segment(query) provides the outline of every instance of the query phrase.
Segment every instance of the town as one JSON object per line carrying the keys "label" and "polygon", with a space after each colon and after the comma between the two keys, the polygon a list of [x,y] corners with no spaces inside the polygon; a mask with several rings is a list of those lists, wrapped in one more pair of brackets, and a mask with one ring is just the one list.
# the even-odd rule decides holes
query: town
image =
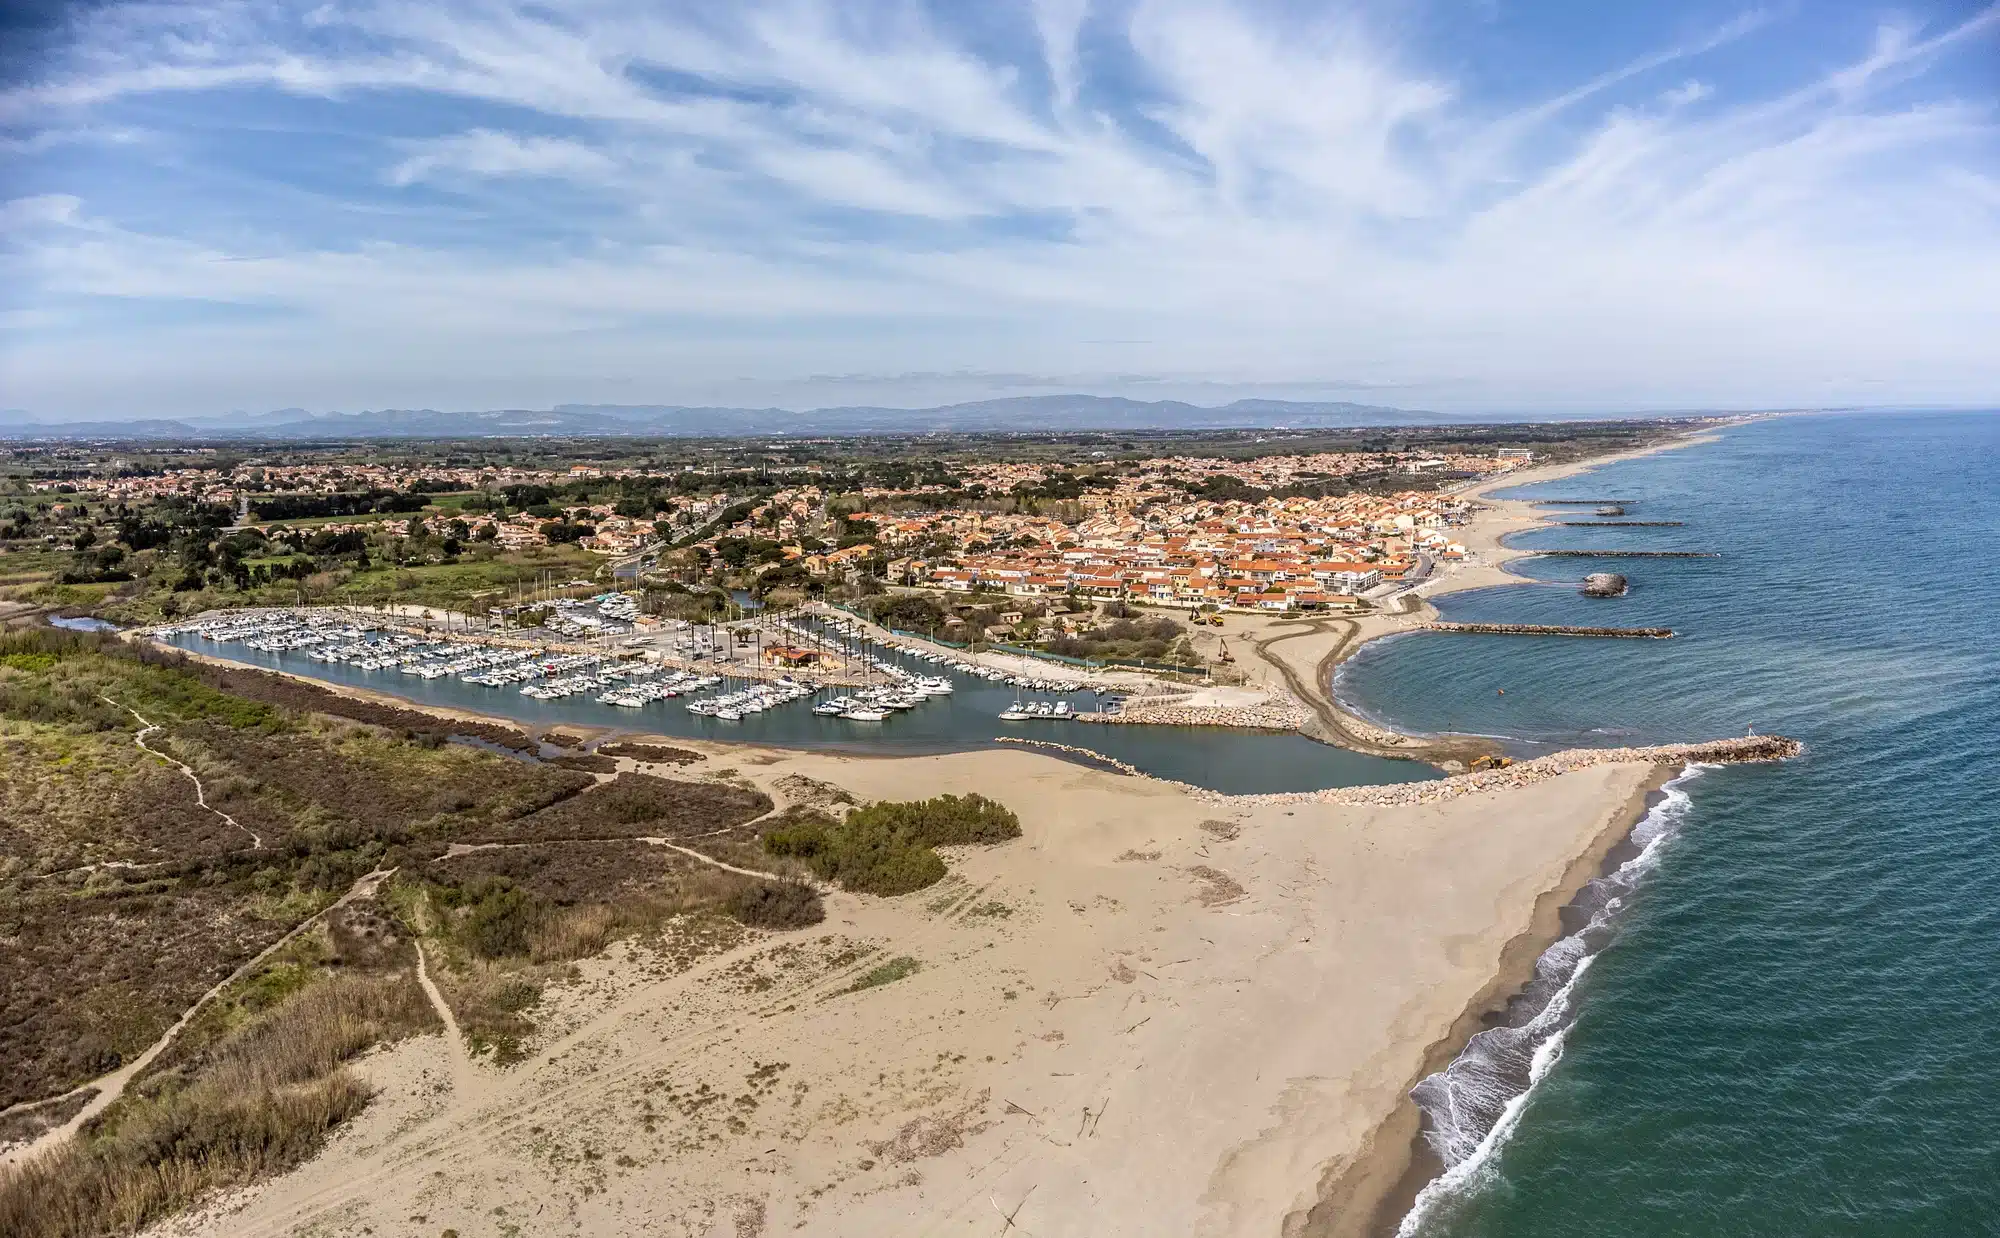
{"label": "town", "polygon": [[[425,445],[392,452],[329,448],[13,447],[0,484],[0,545],[9,601],[141,624],[228,606],[340,604],[411,605],[499,620],[558,596],[585,596],[609,586],[633,593],[645,615],[708,620],[738,602],[851,601],[901,590],[1006,600],[995,637],[1033,646],[1075,634],[1074,603],[1133,604],[1203,614],[1348,609],[1464,557],[1453,529],[1468,513],[1457,491],[1531,461],[1618,442],[1595,431],[1524,446],[1489,432],[1475,442],[1304,442],[1305,451],[1277,442],[1174,442],[1172,455],[1129,450],[1025,451],[1006,441],[961,443],[933,458],[873,451],[866,445],[735,444],[698,454],[606,443]],[[989,639],[958,615],[940,614],[946,640]]]}

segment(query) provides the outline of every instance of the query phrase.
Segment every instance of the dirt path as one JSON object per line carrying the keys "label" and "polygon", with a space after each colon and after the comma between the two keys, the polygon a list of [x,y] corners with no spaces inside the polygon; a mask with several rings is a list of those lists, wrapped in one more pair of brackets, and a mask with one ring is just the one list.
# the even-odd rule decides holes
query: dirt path
{"label": "dirt path", "polygon": [[146,744],[146,735],[164,729],[158,724],[152,723],[136,710],[100,694],[109,703],[125,709],[141,722],[143,728],[135,735],[135,744],[141,749],[179,768],[195,785],[198,804],[248,836],[251,840],[252,849],[262,849],[261,837],[257,833],[207,802],[202,782],[191,767],[168,754]]}
{"label": "dirt path", "polygon": [[416,953],[418,982],[443,1026],[446,1051],[449,1057],[451,1079],[455,1091],[464,1096],[475,1079],[476,1067],[467,1051],[461,1030],[450,1006],[428,974],[427,961],[420,937],[411,942]]}
{"label": "dirt path", "polygon": [[[1313,711],[1317,733],[1315,737],[1368,755],[1440,763],[1449,761],[1464,763],[1498,751],[1493,741],[1474,736],[1398,736],[1396,744],[1381,742],[1333,703],[1328,688],[1334,668],[1357,647],[1363,630],[1359,620],[1323,617],[1284,622],[1290,630],[1249,640],[1250,647],[1259,659],[1279,672],[1290,692]],[[1340,639],[1315,662],[1310,683],[1288,660],[1273,653],[1271,647],[1285,641],[1340,632]]]}
{"label": "dirt path", "polygon": [[298,924],[204,993],[144,1052],[115,1071],[55,1097],[23,1103],[11,1108],[21,1109],[62,1099],[90,1088],[99,1089],[98,1095],[68,1120],[0,1156],[0,1167],[18,1163],[40,1154],[72,1136],[88,1122],[120,1099],[127,1086],[167,1049],[205,1005],[334,910],[359,897],[369,896],[396,870],[384,868],[362,876],[340,898]]}

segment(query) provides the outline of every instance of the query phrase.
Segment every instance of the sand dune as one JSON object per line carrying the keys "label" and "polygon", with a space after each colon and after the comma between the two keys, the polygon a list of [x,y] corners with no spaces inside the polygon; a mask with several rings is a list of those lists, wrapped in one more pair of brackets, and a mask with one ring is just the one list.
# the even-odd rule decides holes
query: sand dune
{"label": "sand dune", "polygon": [[[538,1052],[510,1070],[460,1062],[438,1035],[407,1042],[364,1063],[380,1097],[312,1163],[163,1230],[235,1236],[295,1233],[815,1235],[1001,1234],[1008,1218],[1033,1235],[1297,1233],[1321,1188],[1371,1149],[1371,1138],[1468,1010],[1501,995],[1503,955],[1553,931],[1552,911],[1628,824],[1651,766],[1606,764],[1523,788],[1408,808],[1203,802],[1161,783],[1097,772],[1030,752],[994,751],[891,760],[733,749],[708,758],[764,785],[802,774],[871,800],[979,790],[1016,808],[1027,833],[1017,843],[954,854],[947,884],[892,900],[835,895],[820,929],[759,939],[683,972],[646,949],[616,948],[548,998]],[[846,992],[885,961],[907,957],[918,970],[889,982]]]}

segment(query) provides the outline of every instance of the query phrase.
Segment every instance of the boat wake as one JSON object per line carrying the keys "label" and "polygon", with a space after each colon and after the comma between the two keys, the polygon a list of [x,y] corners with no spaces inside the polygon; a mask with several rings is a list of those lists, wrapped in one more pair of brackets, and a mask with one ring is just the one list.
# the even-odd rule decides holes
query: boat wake
{"label": "boat wake", "polygon": [[1594,958],[1612,939],[1618,914],[1636,885],[1657,863],[1662,848],[1676,835],[1692,804],[1683,786],[1712,766],[1694,765],[1663,786],[1664,797],[1634,828],[1630,841],[1637,851],[1614,870],[1590,882],[1571,904],[1584,926],[1551,945],[1537,960],[1534,976],[1510,1006],[1507,1024],[1475,1033],[1453,1063],[1421,1081],[1411,1092],[1423,1116],[1424,1137],[1446,1168],[1422,1190],[1398,1228],[1398,1238],[1416,1238],[1442,1229],[1459,1209],[1497,1176],[1496,1155],[1514,1130],[1535,1087],[1560,1059],[1566,1034],[1575,1017],[1575,990]]}

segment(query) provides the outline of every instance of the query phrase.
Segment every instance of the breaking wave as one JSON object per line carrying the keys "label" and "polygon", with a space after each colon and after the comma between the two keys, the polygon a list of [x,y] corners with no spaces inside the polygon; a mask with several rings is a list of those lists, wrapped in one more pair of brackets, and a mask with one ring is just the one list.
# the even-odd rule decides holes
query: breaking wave
{"label": "breaking wave", "polygon": [[1633,829],[1630,841],[1636,852],[1614,870],[1587,884],[1571,904],[1584,926],[1553,943],[1537,960],[1533,977],[1510,1005],[1506,1024],[1477,1032],[1447,1068],[1422,1080],[1410,1093],[1422,1112],[1424,1137],[1446,1168],[1422,1190],[1398,1228],[1398,1238],[1417,1238],[1450,1213],[1454,1204],[1487,1183],[1495,1172],[1493,1158],[1515,1127],[1535,1086],[1560,1059],[1565,1036],[1575,1017],[1574,991],[1593,959],[1613,938],[1617,917],[1630,893],[1656,864],[1662,848],[1677,834],[1693,803],[1683,786],[1713,766],[1693,765],[1663,786],[1663,796]]}

